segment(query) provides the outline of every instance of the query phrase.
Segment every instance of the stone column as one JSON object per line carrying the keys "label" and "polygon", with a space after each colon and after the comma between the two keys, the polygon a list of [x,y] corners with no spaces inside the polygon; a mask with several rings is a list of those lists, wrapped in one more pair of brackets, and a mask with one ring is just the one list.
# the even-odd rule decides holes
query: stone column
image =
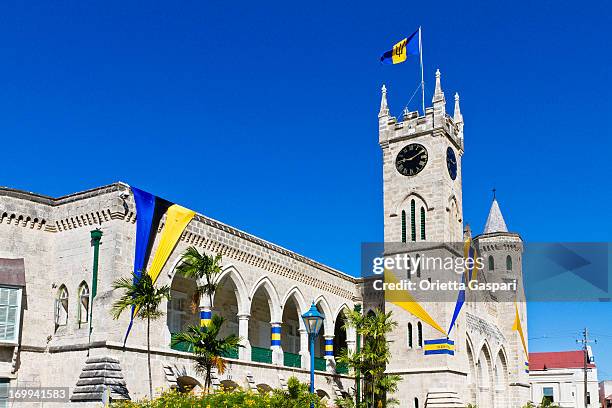
{"label": "stone column", "polygon": [[203,295],[200,299],[199,309],[200,313],[200,326],[207,326],[210,322],[212,318],[212,309],[208,295]]}
{"label": "stone column", "polygon": [[310,362],[309,341],[309,337],[306,328],[299,328],[300,340],[300,351],[299,353],[301,357],[301,367],[308,370],[310,369]]}
{"label": "stone column", "polygon": [[271,325],[271,341],[272,359],[272,363],[278,365],[284,365],[284,356],[281,344],[281,323],[277,322],[273,322]]}
{"label": "stone column", "polygon": [[249,340],[249,314],[241,314],[237,315],[239,322],[239,331],[238,336],[242,339],[240,344],[244,347],[239,347],[239,359],[249,361],[251,360],[251,348]]}
{"label": "stone column", "polygon": [[335,374],[336,366],[334,355],[334,345],[333,341],[334,339],[334,335],[324,335],[324,341],[325,345],[324,352],[324,356],[326,363],[326,372]]}
{"label": "stone column", "polygon": [[354,327],[348,327],[346,330],[346,334],[347,338],[346,341],[347,345],[347,349],[352,353],[356,352],[356,331]]}

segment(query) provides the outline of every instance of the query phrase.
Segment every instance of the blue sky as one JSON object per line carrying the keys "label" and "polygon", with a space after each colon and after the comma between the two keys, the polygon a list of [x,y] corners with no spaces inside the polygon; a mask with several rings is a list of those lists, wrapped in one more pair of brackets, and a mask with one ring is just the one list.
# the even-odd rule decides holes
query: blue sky
{"label": "blue sky", "polygon": [[[605,1],[584,3],[560,1],[516,2],[330,2],[304,5],[287,2],[181,2],[180,8],[169,2],[63,2],[13,3],[0,4],[0,130],[4,143],[0,184],[55,196],[122,180],[353,274],[358,274],[360,242],[382,239],[381,155],[377,142],[377,116],[382,82],[387,84],[392,114],[399,115],[405,105],[416,111],[419,96],[408,102],[419,81],[417,62],[385,67],[378,64],[379,55],[422,24],[427,97],[431,101],[435,68],[440,68],[450,112],[454,91],[460,92],[465,123],[464,218],[476,232],[482,230],[494,186],[509,227],[528,241],[611,241],[612,219],[609,214],[612,137],[609,123],[612,55],[607,45],[612,5]],[[587,325],[596,333],[608,334],[612,304],[530,304],[531,350],[573,349],[577,332]],[[612,337],[602,337],[594,349],[605,378],[612,378]]]}

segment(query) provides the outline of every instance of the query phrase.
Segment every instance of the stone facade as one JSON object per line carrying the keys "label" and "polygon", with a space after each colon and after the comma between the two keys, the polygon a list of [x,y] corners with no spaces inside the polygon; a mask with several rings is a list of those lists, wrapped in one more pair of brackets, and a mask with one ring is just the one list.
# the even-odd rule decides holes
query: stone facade
{"label": "stone facade", "polygon": [[[477,280],[487,282],[517,282],[516,299],[497,299],[494,294],[467,291],[466,302],[449,337],[455,344],[454,354],[424,355],[424,341],[444,337],[441,333],[391,302],[364,296],[364,310],[383,305],[387,312],[391,311],[399,326],[390,337],[391,352],[394,357],[388,367],[389,372],[401,375],[402,381],[396,396],[404,407],[464,406],[475,403],[479,408],[523,406],[530,398],[528,375],[524,370],[527,357],[517,332],[513,328],[516,302],[526,338],[527,320],[522,283],[522,241],[519,235],[507,231],[498,203],[494,200],[484,234],[474,238],[474,244],[483,260],[494,258],[497,268],[479,270]],[[383,85],[379,121],[379,139],[383,160],[384,221],[385,253],[390,256],[399,253],[397,245],[404,245],[404,253],[418,253],[427,255],[461,257],[464,237],[462,198],[462,161],[464,150],[464,121],[456,94],[453,118],[447,114],[445,98],[438,70],[432,104],[423,115],[405,110],[400,121],[390,114],[386,89]],[[422,299],[422,305],[442,328],[449,328],[456,299],[435,298]],[[437,281],[443,272],[438,270],[426,275],[406,275],[399,278]],[[427,150],[427,157],[402,156],[401,152],[412,147]],[[413,167],[413,174],[400,171],[405,161]]]}
{"label": "stone facade", "polygon": [[[123,350],[123,338],[129,322],[129,312],[116,321],[110,317],[111,304],[120,296],[111,286],[115,279],[129,276],[133,266],[135,230],[135,207],[128,185],[117,183],[56,199],[6,188],[0,190],[0,258],[23,258],[25,263],[25,285],[19,343],[0,346],[4,362],[1,377],[9,379],[11,386],[69,387],[72,394],[77,384],[89,386],[85,389],[97,393],[105,383],[86,384],[88,361],[103,361],[114,370],[119,367],[129,395],[133,400],[147,395],[145,324],[137,320]],[[227,332],[233,331],[244,339],[239,357],[229,359],[229,368],[223,375],[215,378],[215,385],[228,385],[281,387],[291,375],[307,381],[309,363],[306,334],[299,317],[314,301],[326,316],[321,338],[334,338],[337,317],[347,308],[353,308],[358,296],[356,279],[312,260],[202,215],[196,215],[186,229],[160,275],[158,284],[172,286],[174,296],[188,298],[196,283],[174,275],[174,268],[185,249],[192,245],[209,254],[223,254],[223,272],[220,278],[221,288],[214,301],[213,310],[235,323]],[[194,371],[190,353],[170,349],[170,325],[197,322],[197,314],[184,303],[178,311],[168,304],[161,307],[167,314],[152,326],[153,380],[156,392],[187,381],[204,382]],[[282,348],[276,351],[269,362],[252,361],[250,342],[261,348],[270,347],[270,325],[280,325],[294,341],[290,348],[298,357],[291,367],[285,366]],[[90,231],[97,228],[102,231],[99,265],[98,291],[93,306],[91,343],[88,338],[87,311],[80,311],[82,288],[91,286],[93,260]],[[333,357],[327,357],[317,372],[316,385],[320,393],[333,399],[352,386],[353,380],[346,375],[336,374]],[[354,347],[354,337],[343,335],[344,347]],[[61,299],[63,293],[67,294],[65,313]],[[152,248],[155,252],[162,224]],[[84,404],[78,396],[71,405]],[[323,348],[318,344],[317,356],[321,356]],[[101,373],[101,378],[115,374]],[[283,313],[285,307],[293,313]]]}
{"label": "stone facade", "polygon": [[[364,313],[378,306],[392,312],[399,325],[389,338],[393,358],[387,369],[403,378],[397,396],[402,407],[459,407],[476,402],[480,408],[515,408],[524,405],[530,394],[521,342],[513,326],[516,303],[486,295],[470,295],[451,336],[456,345],[455,355],[423,355],[423,342],[441,335],[392,303],[385,302],[383,293],[368,291],[368,283],[198,213],[187,227],[161,273],[158,284],[172,286],[172,299],[161,307],[166,315],[153,323],[151,339],[154,389],[182,388],[204,383],[194,369],[191,353],[170,348],[171,333],[198,322],[198,314],[189,305],[197,282],[175,275],[175,267],[188,245],[210,254],[223,254],[222,271],[213,304],[203,305],[226,319],[223,334],[235,333],[243,339],[237,355],[228,356],[228,368],[223,375],[215,375],[213,386],[241,386],[253,389],[285,386],[290,375],[307,382],[310,363],[306,332],[300,317],[313,301],[327,317],[315,348],[316,389],[331,400],[353,390],[354,378],[336,364],[334,356],[340,348],[356,348],[355,332],[343,328],[343,311],[362,303]],[[112,289],[112,281],[130,275],[134,257],[136,209],[129,185],[118,183],[57,198],[0,187],[0,258],[24,260],[25,272],[18,341],[0,343],[0,378],[12,386],[47,387],[70,387],[71,406],[88,406],[108,389],[113,397],[138,399],[148,395],[145,323],[137,321],[124,348],[123,339],[130,318],[127,312],[118,320],[111,319],[111,305],[121,295]],[[422,117],[416,112],[405,112],[401,121],[390,115],[384,87],[379,118],[379,140],[383,155],[384,207],[384,243],[412,240],[435,244],[431,251],[460,255],[455,248],[438,244],[464,241],[461,161],[464,149],[463,120],[456,95],[454,117],[447,115],[438,72],[433,104]],[[522,243],[519,235],[508,232],[496,200],[485,233],[473,239],[481,254],[499,267],[482,272],[488,281],[521,281]],[[420,173],[410,177],[399,174],[394,163],[399,152],[410,143],[420,143],[428,152],[428,161]],[[93,259],[90,233],[94,228],[102,230],[97,298],[88,304]],[[428,301],[426,306],[435,320],[449,327],[454,301]],[[522,288],[519,283],[517,304],[526,337],[527,319]],[[456,178],[449,177],[446,155],[449,148],[456,154]],[[281,329],[281,346],[271,345],[271,331]],[[163,224],[163,218],[153,245],[154,253]],[[325,343],[333,345],[333,353],[325,353]],[[88,313],[93,308],[90,336]]]}

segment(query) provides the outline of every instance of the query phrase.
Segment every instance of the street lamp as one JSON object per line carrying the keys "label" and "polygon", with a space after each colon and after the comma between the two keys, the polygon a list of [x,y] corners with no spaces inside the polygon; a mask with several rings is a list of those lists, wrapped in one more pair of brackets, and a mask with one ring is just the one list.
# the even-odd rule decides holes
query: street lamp
{"label": "street lamp", "polygon": [[[309,337],[310,349],[310,393],[314,395],[314,341],[318,334],[325,318],[325,316],[319,312],[314,302],[313,302],[309,310],[305,313],[302,316]],[[315,406],[311,401],[311,408]]]}

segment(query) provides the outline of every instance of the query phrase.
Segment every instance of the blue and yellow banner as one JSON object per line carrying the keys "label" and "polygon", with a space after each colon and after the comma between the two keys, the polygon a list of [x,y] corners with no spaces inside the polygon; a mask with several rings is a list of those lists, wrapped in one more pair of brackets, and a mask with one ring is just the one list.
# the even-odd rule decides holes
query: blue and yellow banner
{"label": "blue and yellow banner", "polygon": [[529,373],[529,362],[526,361],[525,364],[525,373]]}
{"label": "blue and yellow banner", "polygon": [[325,346],[324,355],[327,356],[333,356],[333,339],[325,339]]}
{"label": "blue and yellow banner", "polygon": [[447,338],[440,338],[442,339],[426,340],[424,342],[424,355],[437,355],[441,354],[454,355],[455,346],[453,341]]}
{"label": "blue and yellow banner", "polygon": [[273,326],[271,329],[271,346],[281,346],[281,326]]}
{"label": "blue and yellow banner", "polygon": [[[464,243],[464,256],[466,268],[465,274],[462,277],[462,283],[468,284],[478,273],[478,269],[476,265],[477,252],[473,245],[471,237],[469,235]],[[465,289],[461,289],[458,294],[457,300],[449,328],[446,335],[449,336],[454,326],[462,308],[465,302]]]}
{"label": "blue and yellow banner", "polygon": [[205,311],[200,311],[200,325],[203,326],[208,326],[210,323],[212,319],[212,311],[208,310],[209,311],[203,310]]}
{"label": "blue and yellow banner", "polygon": [[419,55],[420,28],[414,33],[395,44],[391,50],[387,51],[381,56],[380,61],[383,64],[398,64],[406,61],[408,55]]}
{"label": "blue and yellow banner", "polygon": [[[130,187],[133,194],[136,208],[136,234],[134,264],[135,283],[141,276],[142,272],[146,270],[154,241],[163,215],[166,214],[166,221],[162,231],[160,241],[149,270],[149,274],[152,278],[153,283],[155,283],[163,267],[187,225],[195,215],[195,212],[182,207],[144,191],[134,187]],[[131,330],[134,318],[139,310],[133,308],[129,325],[124,338],[124,347]]]}

